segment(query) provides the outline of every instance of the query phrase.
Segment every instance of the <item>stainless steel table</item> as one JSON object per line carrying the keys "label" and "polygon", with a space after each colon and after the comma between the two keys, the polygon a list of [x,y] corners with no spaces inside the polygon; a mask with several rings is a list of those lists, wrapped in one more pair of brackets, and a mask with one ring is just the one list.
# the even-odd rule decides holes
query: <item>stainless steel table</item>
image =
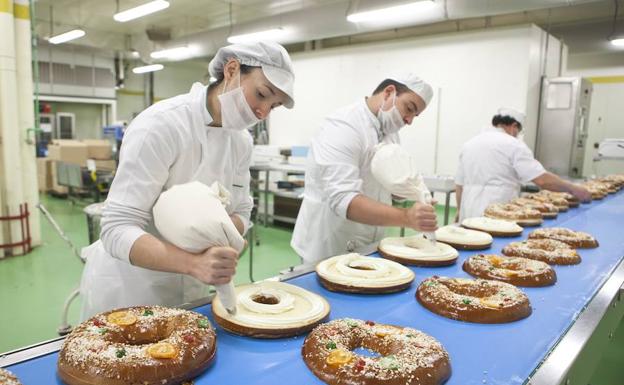
{"label": "stainless steel table", "polygon": [[253,165],[249,168],[252,173],[252,179],[255,179],[258,183],[259,178],[254,178],[254,172],[257,176],[261,172],[265,172],[265,178],[264,189],[258,191],[263,193],[263,203],[264,207],[263,216],[263,225],[267,227],[269,218],[268,203],[268,198],[270,193],[269,186],[270,171],[283,172],[287,172],[295,174],[304,175],[305,173],[305,166],[286,163],[268,163],[266,164],[261,164]]}

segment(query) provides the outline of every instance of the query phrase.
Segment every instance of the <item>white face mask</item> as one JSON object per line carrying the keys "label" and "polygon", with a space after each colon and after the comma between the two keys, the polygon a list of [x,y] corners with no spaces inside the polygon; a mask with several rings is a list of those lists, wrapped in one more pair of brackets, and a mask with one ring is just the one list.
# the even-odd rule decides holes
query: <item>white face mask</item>
{"label": "white face mask", "polygon": [[386,111],[382,110],[385,105],[385,101],[379,110],[377,116],[381,124],[381,129],[384,134],[387,135],[398,132],[405,124],[401,115],[397,108],[395,103],[396,99],[396,93],[394,93],[392,103],[393,107]]}
{"label": "white face mask", "polygon": [[522,131],[517,134],[516,139],[517,139],[522,142],[524,142],[524,134]]}
{"label": "white face mask", "polygon": [[224,82],[223,92],[218,96],[221,106],[221,124],[223,128],[237,130],[243,130],[252,126],[260,121],[256,116],[247,102],[244,95],[242,87],[240,85],[240,72],[239,75],[239,86],[232,90],[226,92],[227,81]]}

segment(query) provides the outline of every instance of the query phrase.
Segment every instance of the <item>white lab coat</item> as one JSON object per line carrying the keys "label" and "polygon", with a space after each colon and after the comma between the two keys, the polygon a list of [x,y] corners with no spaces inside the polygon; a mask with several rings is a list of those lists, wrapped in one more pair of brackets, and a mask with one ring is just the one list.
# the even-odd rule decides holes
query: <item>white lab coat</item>
{"label": "white lab coat", "polygon": [[291,245],[307,265],[351,250],[366,254],[375,250],[378,242],[384,237],[384,228],[358,223],[347,219],[347,209],[350,202],[356,195],[361,194],[385,204],[391,204],[391,194],[381,186],[372,175],[371,162],[377,144],[382,140],[387,143],[399,143],[399,134],[393,134],[382,137],[379,120],[367,107],[365,99],[337,111],[323,120],[320,133],[312,140],[307,160],[304,197],[294,229]]}
{"label": "white lab coat", "polygon": [[459,221],[468,218],[482,216],[487,206],[493,203],[506,203],[519,195],[521,183],[527,183],[546,172],[543,166],[534,157],[532,152],[524,142],[515,138],[497,127],[490,127],[464,144],[459,158],[459,163],[455,180],[457,184],[463,186]]}
{"label": "white lab coat", "polygon": [[131,265],[129,257],[131,246],[142,234],[149,233],[162,239],[153,223],[152,209],[160,194],[174,185],[197,181],[210,185],[217,180],[231,192],[231,203],[225,208],[229,215],[239,215],[247,231],[253,202],[249,194],[249,190],[252,138],[246,130],[238,131],[209,126],[212,119],[206,108],[206,87],[196,82],[189,92],[155,104],[136,117],[126,131],[120,153],[120,164],[110,190],[103,213],[101,239],[83,250],[83,254],[87,259],[81,282],[83,305],[81,316],[83,320],[96,313],[119,307],[139,305],[156,305],[173,306],[198,299],[205,295],[207,286],[189,276],[150,270]]}

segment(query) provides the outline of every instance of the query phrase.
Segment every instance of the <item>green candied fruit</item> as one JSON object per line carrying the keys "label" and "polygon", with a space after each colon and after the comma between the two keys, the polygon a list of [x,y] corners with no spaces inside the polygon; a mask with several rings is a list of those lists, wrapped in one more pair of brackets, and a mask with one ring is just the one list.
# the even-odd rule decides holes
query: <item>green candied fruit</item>
{"label": "green candied fruit", "polygon": [[413,334],[407,334],[406,337],[411,338],[415,337],[415,335]]}
{"label": "green candied fruit", "polygon": [[426,286],[430,286],[429,287],[437,285],[438,282],[434,281],[428,281],[427,283],[426,281]]}
{"label": "green candied fruit", "polygon": [[326,343],[325,347],[330,350],[336,349],[337,347],[336,343],[332,341],[330,341]]}
{"label": "green candied fruit", "polygon": [[143,314],[143,316],[152,316],[154,314],[152,310],[148,309],[146,309]]}
{"label": "green candied fruit", "polygon": [[471,303],[472,301],[469,299],[466,298],[462,300],[463,303],[467,305]]}
{"label": "green candied fruit", "polygon": [[197,322],[198,327],[204,329],[209,327],[209,323],[208,319],[204,318],[200,319]]}
{"label": "green candied fruit", "polygon": [[390,355],[385,357],[384,357],[379,360],[379,365],[383,368],[393,370],[398,370],[399,368],[399,364],[396,359],[394,355]]}
{"label": "green candied fruit", "polygon": [[108,332],[108,329],[106,328],[100,328],[97,330],[98,334],[103,335]]}
{"label": "green candied fruit", "polygon": [[349,319],[350,320],[346,320],[347,325],[353,328],[353,327],[357,327],[359,325],[357,321]]}
{"label": "green candied fruit", "polygon": [[119,358],[123,358],[127,353],[125,349],[123,348],[116,350],[116,357]]}

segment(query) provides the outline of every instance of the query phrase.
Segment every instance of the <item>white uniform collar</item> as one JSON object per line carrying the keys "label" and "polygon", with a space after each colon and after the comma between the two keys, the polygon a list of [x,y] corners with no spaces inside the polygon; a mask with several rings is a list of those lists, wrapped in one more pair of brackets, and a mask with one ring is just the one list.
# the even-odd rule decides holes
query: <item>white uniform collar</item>
{"label": "white uniform collar", "polygon": [[384,135],[382,131],[381,130],[381,124],[379,120],[375,114],[369,109],[367,102],[367,98],[365,97],[361,105],[364,109],[366,112],[365,114],[367,118],[375,130],[379,141],[381,142],[382,139]]}
{"label": "white uniform collar", "polygon": [[500,127],[492,126],[491,125],[493,131],[501,133],[509,136],[513,138],[517,139],[517,138],[511,135],[504,129]]}
{"label": "white uniform collar", "polygon": [[193,101],[197,103],[196,107],[200,112],[205,125],[208,126],[214,121],[208,110],[206,105],[207,91],[208,87],[198,82],[197,82],[192,85],[190,92]]}

